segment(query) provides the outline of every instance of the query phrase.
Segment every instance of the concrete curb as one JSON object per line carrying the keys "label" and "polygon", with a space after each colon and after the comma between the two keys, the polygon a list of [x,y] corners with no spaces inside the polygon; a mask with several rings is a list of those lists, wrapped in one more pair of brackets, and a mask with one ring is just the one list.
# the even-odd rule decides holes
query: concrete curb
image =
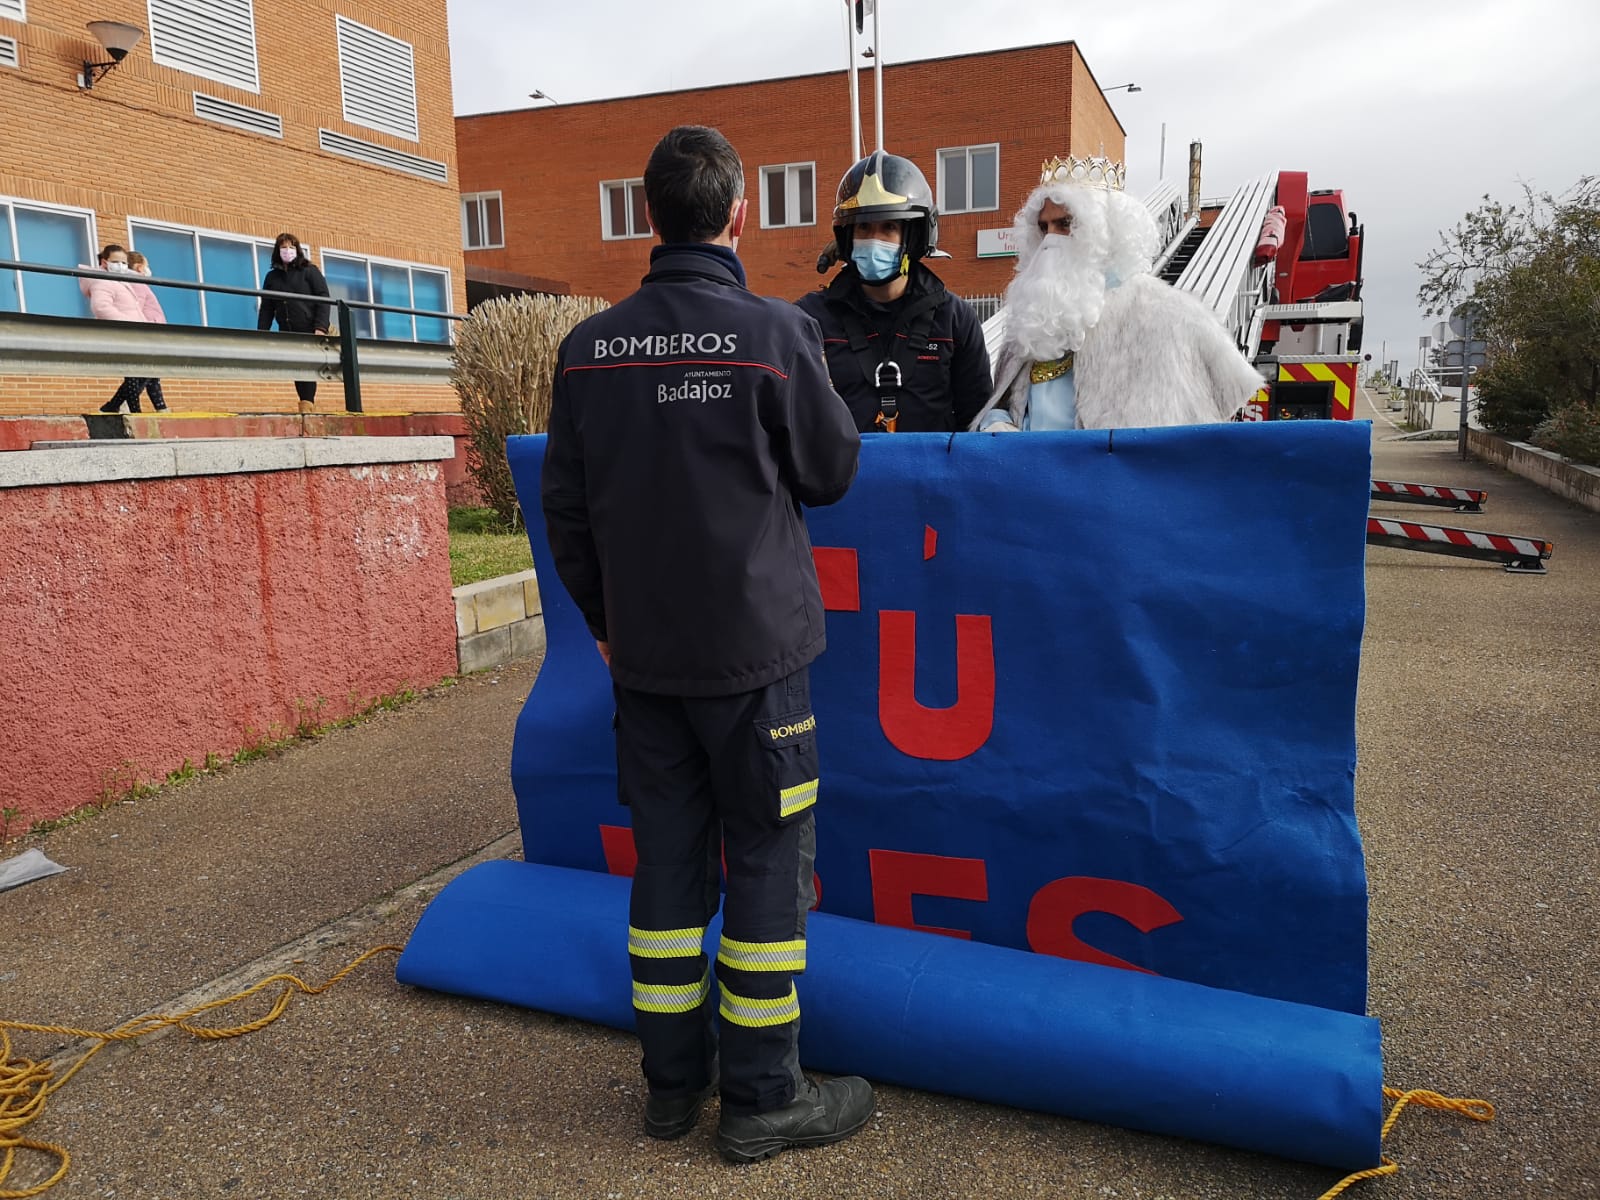
{"label": "concrete curb", "polygon": [[1571,462],[1556,453],[1526,443],[1514,441],[1476,429],[1468,429],[1468,449],[1477,455],[1595,512],[1600,512],[1600,469]]}
{"label": "concrete curb", "polygon": [[528,570],[454,588],[459,670],[461,674],[493,668],[518,658],[541,657],[545,653],[546,639],[536,571]]}

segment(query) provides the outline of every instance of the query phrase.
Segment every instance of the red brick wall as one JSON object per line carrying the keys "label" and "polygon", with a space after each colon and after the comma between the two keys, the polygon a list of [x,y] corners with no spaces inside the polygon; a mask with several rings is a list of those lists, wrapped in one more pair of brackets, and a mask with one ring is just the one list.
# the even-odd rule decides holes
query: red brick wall
{"label": "red brick wall", "polygon": [[[128,241],[129,216],[266,239],[287,228],[317,249],[330,249],[445,268],[452,274],[455,310],[466,310],[445,0],[278,0],[254,5],[260,94],[152,63],[146,6],[138,0],[28,0],[26,24],[0,19],[0,33],[19,41],[21,70],[0,70],[0,195],[92,209],[99,243]],[[413,142],[343,120],[334,19],[336,13],[412,43],[420,141]],[[0,413],[82,411],[110,396],[106,380],[0,380]],[[233,411],[294,410],[296,397],[291,386],[173,381],[168,394],[177,407]],[[450,178],[442,184],[328,154],[318,148],[319,127],[448,164]],[[84,23],[99,19],[123,20],[147,29],[146,37],[113,72],[86,92],[74,80],[85,57],[103,57]],[[274,113],[284,121],[282,140],[238,131],[193,116],[195,90]],[[449,389],[397,389],[386,399],[376,396],[365,405],[436,409],[456,406]],[[324,387],[318,403],[342,406],[337,387]]]}
{"label": "red brick wall", "polygon": [[[506,248],[466,253],[470,264],[568,280],[574,292],[616,300],[630,292],[646,269],[651,240],[603,241],[599,189],[601,181],[639,177],[655,141],[674,124],[714,125],[726,134],[743,157],[752,206],[740,252],[755,290],[795,297],[820,284],[814,260],[830,239],[834,188],[850,164],[848,81],[843,71],[774,81],[459,118],[456,126],[462,190],[502,192]],[[1056,154],[1096,152],[1102,140],[1109,155],[1122,158],[1124,138],[1071,42],[891,66],[884,77],[887,149],[914,159],[935,187],[938,148],[1000,143],[1000,205],[997,211],[941,217],[941,246],[955,257],[931,264],[953,289],[969,295],[999,293],[1010,278],[1013,259],[977,259],[977,230],[1009,226],[1014,213],[1037,180],[1040,161]],[[798,229],[760,229],[759,167],[807,160],[816,162],[818,224]],[[861,73],[864,142],[873,145],[873,75]]]}
{"label": "red brick wall", "polygon": [[456,669],[443,470],[431,461],[0,489],[0,625],[4,626],[7,687],[0,689],[0,775],[6,779],[7,805],[21,809],[20,829],[147,781],[216,752],[225,757],[254,741],[286,735],[301,721],[330,722],[404,686],[427,687]]}

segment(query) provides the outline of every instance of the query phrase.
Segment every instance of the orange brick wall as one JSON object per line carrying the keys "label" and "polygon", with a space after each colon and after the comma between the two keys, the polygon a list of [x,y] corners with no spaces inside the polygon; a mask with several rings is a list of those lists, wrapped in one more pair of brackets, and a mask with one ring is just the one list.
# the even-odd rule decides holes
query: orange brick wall
{"label": "orange brick wall", "polygon": [[[744,161],[752,211],[739,250],[754,290],[794,297],[825,282],[815,271],[816,256],[831,239],[831,213],[836,186],[851,161],[847,75],[839,73],[458,118],[456,131],[463,192],[501,191],[507,247],[466,253],[469,264],[565,280],[575,293],[618,299],[632,290],[647,267],[651,240],[604,241],[602,237],[600,182],[640,176],[654,143],[672,126],[688,123],[716,126],[730,138]],[[998,294],[1010,279],[1013,259],[977,259],[977,230],[1005,227],[1037,180],[1041,160],[1066,152],[1124,154],[1124,137],[1073,43],[1058,44],[890,66],[884,72],[886,146],[916,161],[936,189],[937,149],[998,142],[1001,150],[999,211],[942,216],[940,245],[955,257],[930,264],[951,288],[966,295]],[[760,229],[760,166],[810,161],[816,162],[818,224],[796,229]],[[874,145],[873,74],[861,72],[864,143]]]}
{"label": "orange brick wall", "polygon": [[[0,195],[94,210],[98,242],[127,242],[129,216],[268,239],[287,228],[312,246],[318,263],[323,248],[444,268],[451,272],[455,310],[466,310],[445,0],[405,3],[400,0],[275,0],[255,5],[260,94],[152,63],[146,6],[138,0],[28,0],[26,24],[0,18],[0,34],[18,40],[21,70],[0,69]],[[415,143],[343,120],[334,19],[336,12],[413,45],[420,140]],[[116,381],[0,378],[0,413],[78,411],[107,399]],[[180,408],[238,411],[293,410],[296,398],[292,386],[173,380],[167,385],[169,402]],[[450,180],[443,185],[321,152],[317,145],[319,127],[449,164]],[[86,92],[74,83],[84,57],[104,57],[84,24],[99,19],[126,21],[147,29],[147,35],[120,66]],[[234,130],[193,116],[194,90],[278,114],[285,125],[282,140]],[[365,407],[454,408],[449,389],[364,388]],[[322,385],[318,407],[343,406],[340,385]]]}

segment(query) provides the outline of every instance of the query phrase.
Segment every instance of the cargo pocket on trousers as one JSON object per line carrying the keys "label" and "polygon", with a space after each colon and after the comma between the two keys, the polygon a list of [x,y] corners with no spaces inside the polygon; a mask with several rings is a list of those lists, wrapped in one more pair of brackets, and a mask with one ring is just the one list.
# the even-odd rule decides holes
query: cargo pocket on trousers
{"label": "cargo pocket on trousers", "polygon": [[818,797],[819,765],[816,737],[816,718],[811,711],[806,710],[780,717],[755,721],[757,735],[765,765],[765,781],[770,790],[779,823],[788,823],[811,811]]}

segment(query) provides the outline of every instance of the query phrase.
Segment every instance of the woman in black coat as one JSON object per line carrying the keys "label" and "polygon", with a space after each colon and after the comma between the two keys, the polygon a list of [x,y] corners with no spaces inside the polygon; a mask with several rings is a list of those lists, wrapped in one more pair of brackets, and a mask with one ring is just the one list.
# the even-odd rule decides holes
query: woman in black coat
{"label": "woman in black coat", "polygon": [[[302,301],[263,296],[258,315],[258,330],[270,330],[275,319],[281,332],[327,334],[330,322],[329,290],[322,272],[308,259],[296,235],[285,232],[276,237],[274,253],[277,260],[262,282],[262,291],[295,293],[309,298]],[[300,402],[314,403],[317,385],[315,380],[296,380],[295,385]]]}

